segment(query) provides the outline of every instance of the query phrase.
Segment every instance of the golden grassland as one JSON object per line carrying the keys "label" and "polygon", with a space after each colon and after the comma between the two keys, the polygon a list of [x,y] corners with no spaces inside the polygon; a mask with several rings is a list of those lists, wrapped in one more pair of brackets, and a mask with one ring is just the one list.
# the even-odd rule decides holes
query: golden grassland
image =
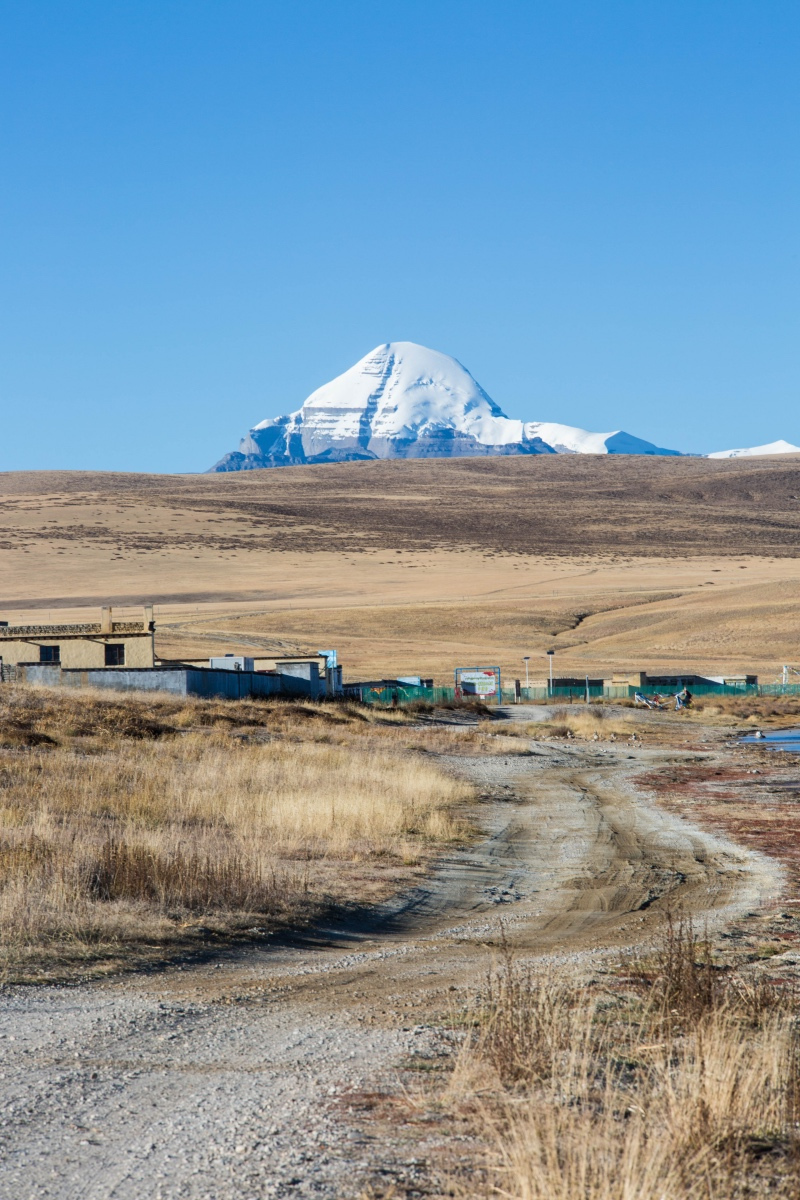
{"label": "golden grassland", "polygon": [[[791,563],[751,561],[746,574],[737,567],[716,567],[717,560],[672,564],[650,560],[627,567],[598,559],[585,579],[585,563],[562,564],[555,589],[545,584],[547,565],[532,559],[524,564],[525,586],[516,585],[522,571],[502,561],[490,570],[479,560],[472,562],[468,580],[459,578],[450,559],[462,556],[442,553],[411,589],[394,588],[396,566],[371,559],[343,575],[349,588],[359,587],[361,598],[341,595],[336,563],[267,564],[281,575],[268,589],[281,595],[259,602],[224,601],[156,604],[156,652],[165,659],[200,659],[228,652],[251,655],[308,652],[322,646],[336,646],[348,680],[420,674],[452,687],[454,666],[500,664],[505,680],[526,679],[522,655],[530,655],[530,679],[545,681],[548,649],[554,649],[556,674],[606,676],[615,671],[646,670],[654,673],[678,669],[709,674],[756,672],[763,682],[779,681],[783,663],[800,667],[800,559]],[[4,620],[96,619],[98,610],[54,604],[1,609]],[[470,595],[469,589],[502,592],[493,602]],[[140,615],[141,609],[116,607],[120,617]],[[95,563],[85,573],[103,578]],[[158,572],[149,583],[156,595]],[[143,571],[141,587],[149,586]]]}
{"label": "golden grassland", "polygon": [[451,684],[454,666],[499,663],[508,679],[524,676],[522,656],[529,654],[532,679],[546,674],[546,649],[555,648],[557,672],[603,676],[615,670],[756,671],[766,682],[777,678],[784,663],[799,666],[800,507],[797,459],[716,461],[562,456],[547,458],[334,464],[219,476],[146,476],[87,473],[19,473],[0,476],[1,616],[13,620],[100,604],[156,603],[157,651],[167,658],[204,657],[216,652],[277,653],[337,646],[349,679],[418,673]]}
{"label": "golden grassland", "polygon": [[691,720],[713,725],[730,725],[732,721],[750,725],[777,728],[791,728],[800,724],[800,695],[759,696],[754,694],[742,696],[709,696],[695,699],[688,715]]}
{"label": "golden grassland", "polygon": [[548,719],[531,723],[520,722],[507,732],[513,735],[518,727],[521,737],[572,736],[589,740],[630,737],[654,739],[676,742],[682,729],[697,726],[724,729],[732,733],[736,727],[795,728],[800,722],[800,695],[711,695],[692,698],[691,708],[675,713],[673,697],[666,696],[664,712],[641,709],[631,700],[596,701],[589,705],[579,703],[549,709]]}
{"label": "golden grassland", "polygon": [[[461,1117],[488,1146],[485,1195],[527,1200],[733,1200],[764,1196],[797,1197],[800,1192],[800,1052],[796,997],[790,990],[718,968],[708,944],[697,939],[689,926],[672,924],[651,958],[626,963],[613,981],[579,986],[567,976],[539,975],[515,963],[509,953],[466,1018],[469,1030],[441,1100],[444,1110]],[[472,1184],[461,1194],[475,1196]]]}
{"label": "golden grassland", "polygon": [[453,810],[471,796],[469,788],[443,772],[429,756],[425,729],[417,744],[406,714],[363,712],[351,706],[189,701],[83,692],[78,696],[39,688],[5,686],[0,693],[0,930],[6,971],[13,977],[70,972],[81,965],[130,963],[241,934],[265,933],[287,924],[302,924],[332,906],[380,900],[422,869],[438,847],[466,835],[466,825]]}

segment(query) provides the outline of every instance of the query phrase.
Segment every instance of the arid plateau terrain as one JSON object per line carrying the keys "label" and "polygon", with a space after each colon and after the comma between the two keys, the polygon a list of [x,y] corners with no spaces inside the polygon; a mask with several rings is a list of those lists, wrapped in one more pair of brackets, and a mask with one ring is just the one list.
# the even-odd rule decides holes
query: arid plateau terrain
{"label": "arid plateau terrain", "polygon": [[498,662],[508,679],[521,673],[523,654],[531,655],[531,678],[545,674],[547,649],[555,649],[559,674],[635,669],[758,673],[765,682],[800,657],[797,593],[800,582],[800,459],[720,460],[577,456],[355,463],[199,476],[158,476],[91,473],[24,473],[0,475],[0,613],[11,621],[43,609],[156,602],[159,653],[165,657],[200,656],[221,649],[242,652],[336,647],[349,678],[415,672],[450,683],[454,666]]}
{"label": "arid plateau terrain", "polygon": [[[623,703],[369,707],[351,701],[229,700],[10,684],[0,686],[0,1197],[63,1200],[686,1200],[798,1200],[800,1171],[800,756],[741,735],[800,726],[800,696],[699,696],[689,711],[648,711]],[[556,649],[557,674],[600,674],[623,669],[757,672],[766,683],[800,658],[800,461],[606,458],[568,457],[362,463],[183,477],[46,472],[0,476],[0,618],[12,621],[101,605],[155,604],[158,652],[165,657],[337,647],[347,678],[415,672],[449,683],[454,666],[498,662],[509,676],[544,675],[547,649]]]}

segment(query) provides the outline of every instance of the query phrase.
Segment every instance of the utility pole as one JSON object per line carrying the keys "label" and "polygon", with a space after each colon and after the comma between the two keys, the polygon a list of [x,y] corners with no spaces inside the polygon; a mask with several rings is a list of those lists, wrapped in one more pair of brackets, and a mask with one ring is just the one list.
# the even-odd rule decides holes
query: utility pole
{"label": "utility pole", "polygon": [[553,650],[548,650],[547,653],[549,661],[549,693],[551,697],[553,693],[553,658],[555,651]]}
{"label": "utility pole", "polygon": [[529,656],[524,656],[523,659],[525,666],[525,681],[526,690],[530,689],[529,688]]}

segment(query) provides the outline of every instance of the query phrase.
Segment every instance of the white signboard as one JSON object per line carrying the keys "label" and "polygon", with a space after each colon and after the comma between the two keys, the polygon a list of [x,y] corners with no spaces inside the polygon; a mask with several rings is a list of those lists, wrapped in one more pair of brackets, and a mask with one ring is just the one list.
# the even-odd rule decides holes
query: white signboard
{"label": "white signboard", "polygon": [[478,670],[465,670],[460,673],[460,683],[462,690],[465,694],[481,696],[494,696],[497,691],[497,677],[494,671]]}

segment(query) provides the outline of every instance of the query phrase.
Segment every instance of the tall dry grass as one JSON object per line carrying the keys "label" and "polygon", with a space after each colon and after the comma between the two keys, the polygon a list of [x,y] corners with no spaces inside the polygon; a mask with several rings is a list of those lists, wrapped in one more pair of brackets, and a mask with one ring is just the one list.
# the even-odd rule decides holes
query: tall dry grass
{"label": "tall dry grass", "polygon": [[451,1099],[471,1102],[491,1148],[487,1194],[523,1200],[737,1200],[744,1197],[800,1195],[800,1065],[797,1012],[793,996],[768,985],[753,987],[733,978],[707,987],[696,940],[670,932],[647,991],[622,987],[614,992],[580,989],[566,980],[534,975],[507,958],[481,999],[473,1037],[464,1046],[450,1085]]}
{"label": "tall dry grass", "polygon": [[637,714],[620,706],[614,708],[612,713],[605,713],[601,708],[590,706],[556,708],[548,720],[525,726],[526,733],[532,737],[552,736],[563,737],[571,736],[591,740],[606,740],[612,738],[616,739],[629,736],[633,730],[641,727],[637,722]]}
{"label": "tall dry grass", "polygon": [[[252,925],[303,919],[325,904],[370,898],[395,880],[390,869],[381,882],[376,866],[410,866],[462,831],[451,811],[470,791],[423,758],[405,752],[376,725],[358,721],[348,710],[309,712],[304,705],[225,705],[88,695],[83,698],[22,688],[3,692],[0,714],[0,936],[7,963],[31,959],[42,953],[91,956],[148,942],[164,945],[199,927],[221,933]],[[338,745],[330,735],[340,729],[348,736]]]}
{"label": "tall dry grass", "polygon": [[752,695],[742,696],[723,696],[711,695],[695,699],[692,706],[699,719],[705,721],[723,718],[719,723],[728,722],[732,719],[753,724],[762,724],[781,726],[788,726],[800,724],[800,696],[791,695],[765,696]]}

